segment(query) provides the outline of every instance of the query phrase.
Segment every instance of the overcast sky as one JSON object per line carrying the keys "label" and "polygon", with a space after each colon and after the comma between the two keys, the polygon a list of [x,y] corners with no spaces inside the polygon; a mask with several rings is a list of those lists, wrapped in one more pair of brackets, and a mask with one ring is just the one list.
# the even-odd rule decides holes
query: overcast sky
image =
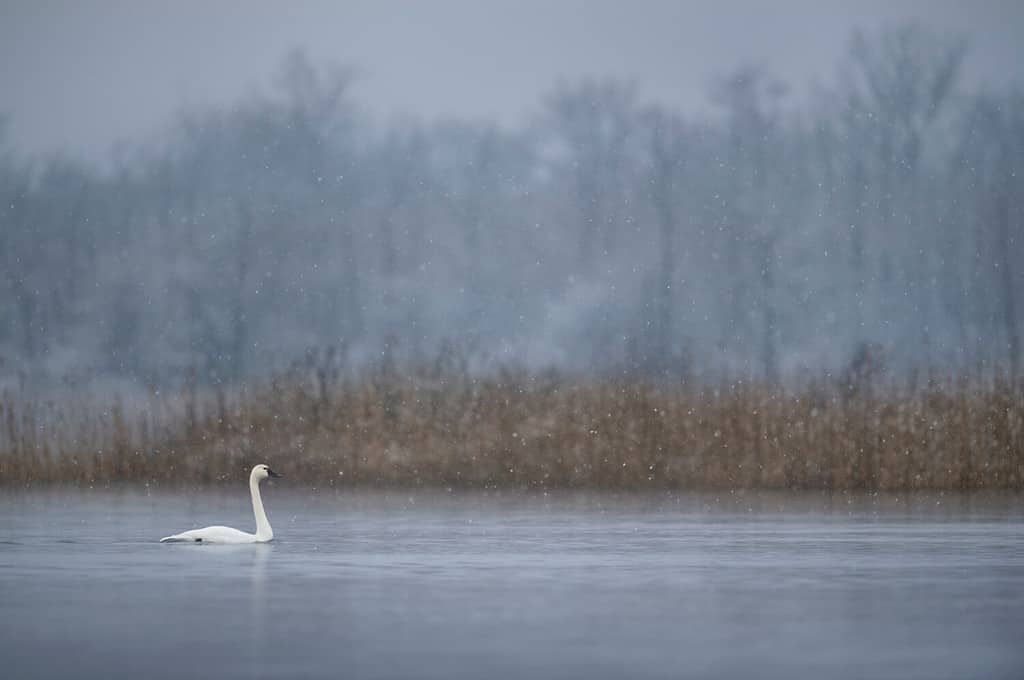
{"label": "overcast sky", "polygon": [[560,76],[611,75],[637,79],[644,97],[692,109],[704,106],[708,76],[759,61],[796,86],[829,79],[853,29],[914,19],[941,32],[958,32],[971,38],[972,50],[964,73],[967,84],[1021,82],[1024,69],[1024,1],[1006,0],[984,2],[825,0],[702,2],[519,0],[508,2],[437,0],[417,2],[196,2],[96,1],[70,2],[0,0],[0,110],[11,114],[10,135],[18,151],[29,154],[59,150],[94,159],[105,158],[116,139],[137,140],[160,129],[182,106],[224,104],[268,83],[287,50],[302,46],[315,60],[351,64],[360,70],[355,96],[372,114],[495,116],[512,125],[536,107],[539,98]]}

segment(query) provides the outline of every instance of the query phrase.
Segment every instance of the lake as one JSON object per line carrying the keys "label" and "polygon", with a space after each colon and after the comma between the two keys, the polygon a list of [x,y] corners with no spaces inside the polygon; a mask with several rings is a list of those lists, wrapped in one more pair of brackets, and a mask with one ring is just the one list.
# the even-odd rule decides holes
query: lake
{"label": "lake", "polygon": [[981,678],[1024,678],[1024,497],[1020,494],[946,495],[719,494],[303,490],[284,481],[264,486],[264,501],[277,536],[273,544],[233,546],[158,543],[159,536],[221,522],[251,532],[253,520],[244,483],[237,488],[0,490],[0,656],[4,677],[153,678],[203,677],[378,678]]}

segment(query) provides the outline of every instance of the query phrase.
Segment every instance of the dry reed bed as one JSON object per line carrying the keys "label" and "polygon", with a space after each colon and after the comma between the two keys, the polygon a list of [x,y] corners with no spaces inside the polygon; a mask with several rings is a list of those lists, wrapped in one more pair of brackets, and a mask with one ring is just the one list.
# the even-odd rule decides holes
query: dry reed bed
{"label": "dry reed bed", "polygon": [[1024,396],[1020,387],[997,381],[981,388],[963,382],[908,389],[843,390],[822,384],[791,390],[743,384],[719,390],[672,388],[636,382],[592,381],[575,382],[507,372],[491,378],[377,375],[329,386],[294,375],[228,395],[222,392],[201,396],[193,390],[171,397],[151,397],[141,403],[115,403],[105,410],[85,403],[30,403],[6,394],[0,401],[0,483],[144,481],[217,481],[240,478],[252,463],[266,460],[294,480],[324,486],[340,484],[535,485],[596,488],[681,488],[968,489],[1024,487]]}

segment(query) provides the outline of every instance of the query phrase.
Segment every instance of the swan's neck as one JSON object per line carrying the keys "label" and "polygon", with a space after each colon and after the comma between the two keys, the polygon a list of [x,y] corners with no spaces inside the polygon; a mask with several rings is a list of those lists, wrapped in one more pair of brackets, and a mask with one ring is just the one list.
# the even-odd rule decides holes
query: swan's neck
{"label": "swan's neck", "polygon": [[250,478],[250,487],[252,502],[256,524],[256,536],[259,541],[270,541],[273,537],[273,531],[267,517],[262,503],[259,485],[259,480],[252,476]]}

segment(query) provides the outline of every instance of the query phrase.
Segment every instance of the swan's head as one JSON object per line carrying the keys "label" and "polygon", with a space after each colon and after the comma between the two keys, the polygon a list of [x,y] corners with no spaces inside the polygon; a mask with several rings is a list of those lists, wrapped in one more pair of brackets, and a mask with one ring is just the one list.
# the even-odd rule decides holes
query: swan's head
{"label": "swan's head", "polygon": [[264,464],[255,465],[251,472],[251,478],[261,481],[269,477],[276,478],[284,476],[274,471],[268,466]]}

